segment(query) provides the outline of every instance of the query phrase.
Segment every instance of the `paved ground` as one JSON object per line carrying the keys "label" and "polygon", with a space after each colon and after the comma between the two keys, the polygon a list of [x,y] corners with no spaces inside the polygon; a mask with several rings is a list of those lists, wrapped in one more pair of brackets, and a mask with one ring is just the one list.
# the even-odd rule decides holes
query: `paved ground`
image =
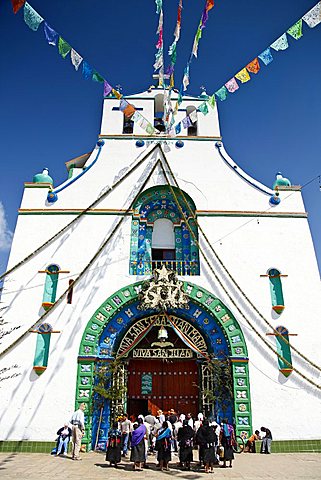
{"label": "paved ground", "polygon": [[321,454],[276,454],[272,455],[248,454],[237,455],[232,468],[216,468],[214,474],[206,474],[202,471],[193,470],[189,472],[185,472],[178,469],[175,464],[177,458],[173,457],[169,472],[161,472],[156,470],[155,457],[149,457],[149,469],[142,472],[133,472],[131,465],[127,459],[116,469],[107,466],[102,453],[92,453],[82,454],[82,461],[76,462],[67,457],[55,457],[44,454],[0,454],[0,478],[4,480],[19,478],[26,480],[68,479],[97,480],[101,479],[110,480],[125,480],[135,478],[153,480],[164,480],[170,477],[179,479],[196,480],[203,478],[209,478],[243,480],[258,480],[262,479],[277,480],[297,480],[301,479],[316,480],[321,480]]}

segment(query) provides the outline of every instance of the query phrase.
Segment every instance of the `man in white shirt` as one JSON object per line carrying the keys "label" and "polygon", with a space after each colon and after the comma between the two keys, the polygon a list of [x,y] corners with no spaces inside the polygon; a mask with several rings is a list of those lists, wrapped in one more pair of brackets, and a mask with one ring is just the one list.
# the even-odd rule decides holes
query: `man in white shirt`
{"label": "man in white shirt", "polygon": [[122,422],[120,424],[120,428],[122,435],[122,455],[126,457],[128,449],[128,447],[129,435],[132,430],[132,423],[128,418],[128,417],[127,413],[124,413]]}
{"label": "man in white shirt", "polygon": [[84,412],[86,407],[86,403],[81,403],[78,410],[73,413],[70,423],[72,424],[72,440],[73,444],[72,453],[72,460],[82,460],[79,456],[81,445],[81,440],[83,436],[84,432],[84,423],[85,425],[84,416]]}

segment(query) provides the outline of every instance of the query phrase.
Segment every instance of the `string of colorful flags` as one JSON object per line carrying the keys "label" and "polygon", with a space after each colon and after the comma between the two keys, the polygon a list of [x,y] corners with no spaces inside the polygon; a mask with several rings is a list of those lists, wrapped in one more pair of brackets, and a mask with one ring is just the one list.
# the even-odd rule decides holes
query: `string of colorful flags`
{"label": "string of colorful flags", "polygon": [[[229,93],[233,93],[239,89],[239,85],[236,80],[242,84],[248,82],[251,78],[250,74],[257,74],[260,70],[261,66],[260,62],[267,66],[274,60],[271,49],[275,51],[282,51],[288,48],[288,35],[298,41],[303,35],[303,21],[312,29],[321,23],[321,0],[301,18],[262,52],[236,74],[212,95],[204,95],[204,100],[198,108],[194,110],[174,126],[174,116],[178,111],[178,106],[183,102],[182,89],[186,90],[189,83],[189,69],[193,56],[198,57],[198,45],[207,21],[209,12],[214,6],[214,0],[206,0],[205,5],[197,31],[194,38],[193,47],[190,58],[184,71],[183,81],[178,96],[174,110],[171,106],[171,96],[172,88],[166,91],[164,83],[163,28],[163,15],[162,0],[155,0],[159,19],[157,32],[158,36],[156,59],[154,66],[155,70],[159,69],[160,85],[164,86],[164,113],[163,120],[166,127],[166,133],[172,135],[179,134],[182,128],[187,129],[197,121],[197,111],[207,116],[209,108],[214,108],[216,97],[222,101],[226,100]],[[15,14],[24,6],[24,20],[31,30],[37,31],[42,22],[45,37],[49,45],[57,46],[59,54],[65,59],[70,53],[71,62],[77,72],[82,64],[82,77],[104,84],[104,98],[111,95],[120,100],[119,110],[124,113],[125,117],[136,123],[150,135],[158,133],[153,125],[128,102],[118,90],[114,89],[104,77],[95,69],[40,16],[26,0],[11,0],[13,8]],[[176,46],[180,37],[182,5],[182,0],[179,0],[177,20],[174,35],[174,41],[170,47],[169,52],[171,62],[167,72],[168,76],[173,74],[176,61]]]}
{"label": "string of colorful flags", "polygon": [[193,57],[197,58],[198,52],[198,48],[199,42],[202,36],[203,30],[206,26],[208,18],[209,12],[214,6],[214,0],[206,0],[206,1],[197,30],[195,35],[191,54],[188,62],[185,68],[184,73],[182,84],[183,84],[183,90],[186,91],[188,86],[190,82],[190,67]]}
{"label": "string of colorful flags", "polygon": [[170,87],[174,87],[174,71],[176,63],[177,57],[177,44],[179,40],[180,36],[181,28],[181,23],[183,4],[183,0],[179,0],[177,16],[177,20],[174,32],[174,40],[170,46],[169,49],[168,54],[170,57],[170,64],[166,70],[166,74],[170,77]]}
{"label": "string of colorful flags", "polygon": [[164,60],[163,37],[163,15],[162,0],[155,0],[156,6],[156,12],[159,16],[158,28],[156,34],[158,34],[158,40],[156,44],[157,53],[155,55],[154,71],[159,70],[159,86],[163,86],[164,80]]}
{"label": "string of colorful flags", "polygon": [[[270,64],[273,60],[271,49],[277,51],[281,51],[285,50],[289,47],[287,35],[289,35],[297,41],[303,36],[303,20],[311,29],[321,23],[321,0],[301,18],[267,48],[249,63],[213,94],[208,96],[204,96],[204,101],[197,109],[193,111],[173,127],[176,134],[180,133],[182,128],[187,129],[197,120],[197,110],[207,116],[209,111],[208,106],[214,109],[216,97],[221,101],[227,100],[228,93],[233,93],[239,89],[239,85],[236,80],[240,80],[241,84],[248,82],[251,78],[250,74],[257,74],[260,69],[260,64],[259,59],[266,66]],[[182,98],[178,98],[177,104],[181,104]]]}
{"label": "string of colorful flags", "polygon": [[70,54],[71,62],[77,72],[82,64],[82,74],[85,79],[91,79],[96,82],[103,84],[104,97],[111,95],[120,100],[120,109],[128,119],[138,123],[146,132],[147,134],[151,135],[155,133],[155,127],[128,102],[124,99],[122,94],[111,86],[108,81],[81,56],[69,43],[64,40],[26,0],[11,0],[15,15],[24,6],[23,16],[25,22],[31,30],[38,31],[40,25],[43,24],[43,29],[45,37],[49,45],[57,47],[60,55],[64,59]]}
{"label": "string of colorful flags", "polygon": [[311,29],[321,23],[321,0],[310,10],[284,33],[272,43],[261,53],[237,73],[213,94],[221,101],[223,101],[227,99],[229,93],[233,93],[237,91],[240,86],[236,80],[237,80],[242,84],[246,83],[251,80],[250,74],[257,74],[260,70],[261,66],[260,63],[266,66],[270,64],[273,60],[272,50],[277,51],[285,51],[289,46],[288,39],[288,35],[298,41],[303,35],[303,20]]}

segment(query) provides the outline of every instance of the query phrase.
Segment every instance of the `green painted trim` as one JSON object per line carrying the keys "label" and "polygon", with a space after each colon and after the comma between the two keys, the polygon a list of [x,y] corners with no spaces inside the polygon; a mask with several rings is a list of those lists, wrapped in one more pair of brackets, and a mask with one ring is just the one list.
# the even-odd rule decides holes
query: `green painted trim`
{"label": "green painted trim", "polygon": [[[198,217],[257,217],[280,218],[308,218],[308,213],[304,212],[300,213],[290,212],[273,212],[271,213],[259,212],[207,212],[207,213],[195,210]],[[49,208],[47,209],[18,209],[18,215],[78,215],[85,210],[70,210],[66,209],[58,210],[53,210]],[[86,211],[85,215],[106,215],[131,216],[133,212],[122,212],[118,210],[97,210]]]}
{"label": "green painted trim", "polygon": [[[18,211],[18,215],[78,215],[85,210],[52,210],[48,209],[34,210],[30,209],[27,210],[21,209]],[[93,210],[91,211],[87,211],[84,215],[108,215],[129,216],[133,214],[131,213],[121,212],[118,210],[103,211],[97,210]]]}
{"label": "green painted trim", "polygon": [[[273,440],[272,442],[271,449],[272,453],[297,453],[302,452],[317,453],[321,453],[321,439],[313,439],[309,440]],[[260,446],[261,442],[257,442],[257,446],[256,451],[260,453]]]}
{"label": "green painted trim", "polygon": [[308,212],[270,212],[269,213],[265,212],[241,212],[225,211],[227,212],[221,211],[212,211],[208,212],[196,211],[198,217],[222,217],[220,216],[227,217],[257,217],[280,218],[308,218]]}
{"label": "green painted trim", "polygon": [[50,183],[39,183],[29,182],[25,182],[24,184],[24,188],[44,188],[52,190],[53,189],[53,185]]}
{"label": "green painted trim", "polygon": [[[0,441],[0,453],[41,453],[50,454],[51,450],[56,447],[56,442],[48,441],[12,441]],[[70,441],[68,445],[68,449],[70,452]]]}
{"label": "green painted trim", "polygon": [[[303,440],[297,439],[299,440],[272,440],[272,454],[283,453],[321,453],[321,439]],[[0,453],[43,453],[48,454],[56,446],[56,442],[36,441],[12,441],[0,441]],[[256,444],[256,450],[258,454],[260,451],[260,446],[261,442],[257,441]],[[67,449],[70,451],[70,441]]]}
{"label": "green painted trim", "polygon": [[[234,406],[236,421],[236,433],[248,438],[252,433],[252,422],[249,374],[247,357],[248,353],[244,336],[241,327],[233,315],[222,302],[205,289],[185,281],[184,288],[191,301],[195,304],[200,306],[212,316],[222,329],[229,345],[233,372]],[[86,411],[89,412],[94,378],[94,364],[91,358],[97,354],[97,348],[100,336],[106,326],[119,311],[137,300],[143,282],[138,282],[122,288],[110,296],[95,312],[85,328],[79,348],[78,369],[76,387],[75,409],[83,402],[87,405]],[[86,424],[86,429],[83,442],[90,450],[92,419],[89,414]]]}
{"label": "green painted trim", "polygon": [[143,135],[145,134],[135,135],[134,134],[128,135],[123,134],[121,135],[115,135],[99,134],[99,138],[103,139],[120,140],[157,140],[158,142],[162,141],[166,142],[171,141],[183,140],[190,141],[221,141],[223,137],[203,136],[205,137],[189,136],[181,136],[181,135],[173,137],[161,137],[158,135]]}

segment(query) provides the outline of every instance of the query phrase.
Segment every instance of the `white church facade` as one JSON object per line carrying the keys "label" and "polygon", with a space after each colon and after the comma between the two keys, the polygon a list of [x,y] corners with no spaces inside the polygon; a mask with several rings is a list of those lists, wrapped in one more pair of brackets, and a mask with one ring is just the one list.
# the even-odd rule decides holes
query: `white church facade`
{"label": "white church facade", "polygon": [[[163,88],[151,88],[145,92],[125,98],[157,129],[151,135],[120,112],[118,99],[111,95],[104,99],[101,130],[94,150],[67,163],[68,179],[56,188],[46,170],[25,185],[12,245],[2,299],[6,308],[4,318],[12,332],[4,337],[0,346],[1,368],[16,364],[19,375],[5,381],[1,389],[0,442],[51,442],[55,433],[82,402],[86,403],[86,431],[83,442],[87,450],[104,445],[111,418],[122,411],[138,414],[157,409],[212,414],[219,421],[224,415],[235,425],[237,433],[245,439],[263,425],[273,432],[274,441],[309,442],[312,450],[321,443],[321,360],[319,315],[321,304],[319,271],[300,187],[294,186],[279,174],[273,188],[267,187],[245,173],[228,155],[223,145],[216,105],[206,116],[197,110],[206,97],[183,96],[176,117],[178,122],[194,111],[194,122],[175,136],[166,135],[163,126]],[[118,370],[109,387],[121,386],[122,397],[96,402],[97,371],[116,361]],[[219,359],[229,365],[231,386],[222,406],[217,391],[219,383],[209,364]],[[159,298],[168,306],[159,309]]]}

